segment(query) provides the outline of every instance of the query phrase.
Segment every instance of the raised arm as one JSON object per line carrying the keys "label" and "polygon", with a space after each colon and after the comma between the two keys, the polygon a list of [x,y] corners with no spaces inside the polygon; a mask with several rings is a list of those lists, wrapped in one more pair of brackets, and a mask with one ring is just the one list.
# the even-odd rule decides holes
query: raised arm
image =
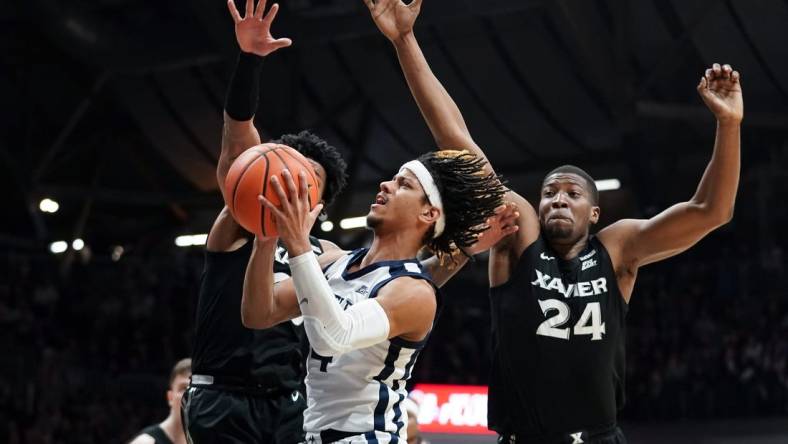
{"label": "raised arm", "polygon": [[739,180],[740,168],[740,126],[743,116],[743,101],[739,73],[727,65],[721,66],[715,63],[712,68],[706,70],[697,87],[700,96],[717,120],[716,137],[712,155],[695,193],[690,200],[674,205],[648,220],[622,220],[606,228],[599,233],[600,240],[610,249],[616,266],[633,275],[637,267],[658,261],[685,251],[713,230],[729,222],[732,218]]}
{"label": "raised arm", "polygon": [[257,110],[260,90],[260,77],[264,57],[277,50],[291,45],[292,41],[286,38],[274,39],[270,32],[270,28],[279,8],[278,4],[273,5],[267,15],[263,15],[267,0],[259,0],[256,9],[252,0],[246,0],[245,17],[241,16],[235,5],[234,0],[228,0],[227,5],[234,22],[236,38],[241,50],[236,68],[231,79],[225,103],[224,120],[222,135],[222,145],[217,172],[217,179],[224,195],[224,181],[230,166],[237,156],[250,147],[261,143],[260,136],[252,120]]}
{"label": "raised arm", "polygon": [[[261,143],[260,135],[254,124],[253,119],[257,110],[260,90],[260,80],[263,57],[292,43],[289,39],[274,39],[270,33],[270,27],[278,10],[278,5],[274,4],[267,15],[263,17],[266,1],[260,0],[255,11],[253,0],[247,0],[246,5],[245,16],[241,17],[233,0],[228,0],[227,5],[234,22],[236,38],[241,50],[235,70],[231,78],[226,98],[222,134],[221,149],[216,172],[218,184],[223,196],[226,197],[224,186],[225,178],[232,163],[244,150]],[[207,248],[211,251],[231,251],[238,247],[239,240],[243,239],[246,234],[234,220],[225,206],[218,216],[209,234]]]}
{"label": "raised arm", "polygon": [[[402,69],[411,92],[437,144],[440,149],[464,149],[487,159],[485,154],[472,138],[459,108],[432,71],[414,35],[413,27],[421,8],[422,0],[413,0],[408,6],[400,0],[365,0],[376,25],[381,32],[394,46]],[[490,265],[491,284],[495,285],[508,279],[508,271],[525,248],[539,236],[539,222],[535,211],[530,203],[520,195],[510,190],[504,200],[515,203],[520,213],[516,223],[520,230],[513,236],[506,236],[504,241],[494,247],[491,252],[493,256]],[[488,171],[494,171],[489,159],[487,165]],[[502,277],[503,270],[507,270]]]}
{"label": "raised arm", "polygon": [[432,72],[418,44],[413,31],[413,27],[421,9],[422,0],[413,0],[408,6],[400,0],[365,0],[376,25],[381,32],[394,45],[402,69],[413,96],[439,148],[444,149],[466,149],[480,156],[485,156],[484,152],[475,144],[469,132],[459,108]]}

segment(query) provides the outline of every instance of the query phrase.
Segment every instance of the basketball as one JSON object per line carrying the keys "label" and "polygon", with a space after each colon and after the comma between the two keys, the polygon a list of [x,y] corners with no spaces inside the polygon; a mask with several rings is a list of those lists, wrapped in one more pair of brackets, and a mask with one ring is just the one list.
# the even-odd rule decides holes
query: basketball
{"label": "basketball", "polygon": [[259,202],[258,198],[261,194],[274,204],[279,205],[281,201],[268,180],[274,175],[280,175],[282,187],[287,187],[281,173],[287,169],[294,179],[296,187],[300,187],[299,172],[303,169],[306,173],[310,205],[313,209],[319,200],[316,174],[307,158],[294,149],[283,145],[268,143],[249,148],[238,157],[231,166],[225,180],[225,198],[227,206],[235,219],[244,229],[261,237],[274,237],[278,235],[274,218],[270,211]]}

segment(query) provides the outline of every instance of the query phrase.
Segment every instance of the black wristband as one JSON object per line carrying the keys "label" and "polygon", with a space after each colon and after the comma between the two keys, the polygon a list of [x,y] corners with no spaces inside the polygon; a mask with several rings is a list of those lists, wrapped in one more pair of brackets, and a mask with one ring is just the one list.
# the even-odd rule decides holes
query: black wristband
{"label": "black wristband", "polygon": [[251,120],[254,116],[257,110],[260,91],[260,80],[264,58],[260,56],[242,51],[239,55],[236,67],[230,81],[226,97],[225,106],[226,113],[233,119],[239,121],[244,121]]}

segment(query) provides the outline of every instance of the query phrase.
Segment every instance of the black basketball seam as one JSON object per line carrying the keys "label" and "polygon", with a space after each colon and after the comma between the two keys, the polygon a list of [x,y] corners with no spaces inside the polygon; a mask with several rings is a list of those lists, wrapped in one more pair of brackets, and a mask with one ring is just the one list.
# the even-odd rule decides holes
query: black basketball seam
{"label": "black basketball seam", "polygon": [[[270,164],[269,160],[267,158],[267,154],[272,151],[274,151],[279,148],[273,148],[265,152],[263,156],[266,160],[266,165],[265,170],[263,176],[263,184],[262,195],[265,196],[266,195],[267,185],[269,181],[268,179],[268,175]],[[265,221],[265,214],[266,206],[261,204],[261,211],[260,228],[262,236],[266,238]]]}
{"label": "black basketball seam", "polygon": [[236,195],[238,187],[243,177],[250,167],[260,159],[265,157],[265,154],[257,151],[259,155],[257,158],[247,164],[239,175],[237,179],[233,188],[231,213],[235,213],[237,195]]}

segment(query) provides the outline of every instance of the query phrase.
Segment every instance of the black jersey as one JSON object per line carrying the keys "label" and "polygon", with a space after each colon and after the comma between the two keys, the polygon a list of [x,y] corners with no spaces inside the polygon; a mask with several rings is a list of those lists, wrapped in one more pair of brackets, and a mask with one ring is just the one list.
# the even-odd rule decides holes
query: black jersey
{"label": "black jersey", "polygon": [[624,324],[627,306],[619,290],[615,273],[608,252],[596,237],[590,237],[586,249],[572,260],[564,261],[555,254],[541,236],[524,251],[508,282],[491,290],[493,364],[489,390],[488,426],[499,433],[518,433],[518,443],[521,437],[537,440],[541,437],[575,433],[582,430],[602,429],[615,425],[617,410],[623,406],[624,374]]}
{"label": "black jersey", "polygon": [[[251,240],[234,252],[213,252],[207,251],[198,299],[192,361],[193,373],[238,380],[288,390],[301,388],[305,374],[306,342],[303,326],[288,321],[264,330],[247,329],[241,323],[241,302],[245,272],[253,247]],[[274,271],[277,281],[290,274],[285,247],[280,245],[275,254]],[[313,249],[318,255],[322,253],[319,240],[310,236]]]}
{"label": "black jersey", "polygon": [[150,436],[154,439],[154,444],[173,444],[172,440],[169,438],[159,424],[155,424],[147,427],[141,431],[138,435],[146,434]]}

